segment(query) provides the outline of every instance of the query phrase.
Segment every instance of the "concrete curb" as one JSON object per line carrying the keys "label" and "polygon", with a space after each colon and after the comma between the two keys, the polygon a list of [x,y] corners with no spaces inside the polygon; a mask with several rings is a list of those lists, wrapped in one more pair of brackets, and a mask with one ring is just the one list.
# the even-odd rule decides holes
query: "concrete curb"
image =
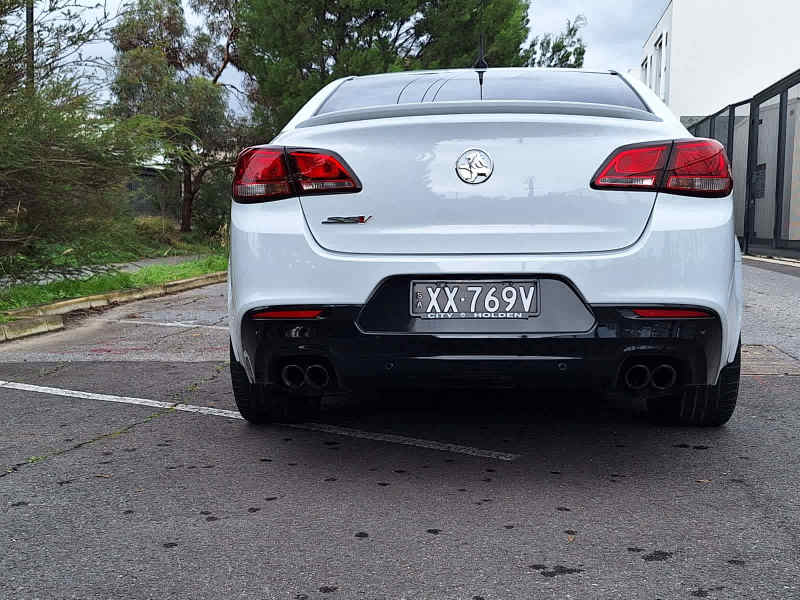
{"label": "concrete curb", "polygon": [[798,260],[787,258],[770,257],[766,256],[750,255],[743,255],[743,259],[782,265],[800,268],[800,260]]}
{"label": "concrete curb", "polygon": [[8,341],[20,338],[61,329],[64,327],[63,321],[63,317],[59,315],[49,315],[51,316],[26,318],[3,324],[0,324],[0,342]]}
{"label": "concrete curb", "polygon": [[228,272],[222,271],[191,278],[169,282],[162,285],[118,291],[66,300],[34,307],[4,311],[6,315],[16,320],[0,325],[0,343],[64,328],[63,315],[74,311],[120,304],[145,299],[159,297],[226,281]]}

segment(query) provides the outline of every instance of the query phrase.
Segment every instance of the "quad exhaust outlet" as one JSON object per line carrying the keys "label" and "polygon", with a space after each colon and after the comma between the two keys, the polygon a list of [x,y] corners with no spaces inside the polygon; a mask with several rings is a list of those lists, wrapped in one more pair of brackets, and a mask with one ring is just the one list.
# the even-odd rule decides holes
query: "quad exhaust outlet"
{"label": "quad exhaust outlet", "polygon": [[677,371],[672,365],[664,363],[666,364],[661,364],[652,370],[651,375],[651,381],[653,388],[660,391],[664,391],[673,387],[677,380]]}
{"label": "quad exhaust outlet", "polygon": [[305,387],[318,391],[327,388],[331,382],[331,376],[327,367],[324,364],[314,363],[306,367],[296,363],[288,363],[281,368],[280,373],[280,378],[283,385],[290,390],[298,390]]}
{"label": "quad exhaust outlet", "polygon": [[634,391],[641,391],[649,386],[658,391],[666,391],[672,388],[676,384],[678,377],[677,371],[673,365],[666,363],[659,364],[652,369],[645,364],[640,363],[636,363],[627,368],[624,374],[624,380],[627,388]]}
{"label": "quad exhaust outlet", "polygon": [[302,367],[296,364],[286,364],[281,371],[281,380],[286,387],[290,389],[299,389],[305,382],[305,372]]}
{"label": "quad exhaust outlet", "polygon": [[651,371],[646,365],[638,363],[628,368],[624,375],[625,382],[628,388],[635,391],[641,390],[647,387],[651,381]]}
{"label": "quad exhaust outlet", "polygon": [[305,371],[304,377],[307,384],[311,387],[318,390],[323,389],[330,383],[330,376],[326,367],[320,364],[311,364]]}

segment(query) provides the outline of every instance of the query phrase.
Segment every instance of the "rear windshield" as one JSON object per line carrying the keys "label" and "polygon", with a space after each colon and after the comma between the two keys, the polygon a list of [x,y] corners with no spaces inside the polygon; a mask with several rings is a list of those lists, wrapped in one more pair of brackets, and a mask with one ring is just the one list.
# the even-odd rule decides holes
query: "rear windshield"
{"label": "rear windshield", "polygon": [[[534,69],[500,70],[494,71],[490,69],[485,73],[482,94],[484,100],[550,101],[595,103],[649,110],[636,93],[620,76],[613,74],[563,70],[551,71]],[[476,73],[471,71],[443,72],[435,73],[406,73],[385,76],[354,78],[341,84],[321,107],[317,114],[343,110],[401,103],[481,100],[481,91]]]}

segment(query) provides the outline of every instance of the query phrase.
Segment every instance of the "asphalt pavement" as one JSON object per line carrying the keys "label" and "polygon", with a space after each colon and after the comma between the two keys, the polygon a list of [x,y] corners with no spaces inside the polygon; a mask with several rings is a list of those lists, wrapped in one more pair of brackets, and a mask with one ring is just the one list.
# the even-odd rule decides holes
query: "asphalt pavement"
{"label": "asphalt pavement", "polygon": [[594,395],[518,394],[492,392],[387,394],[355,399],[331,398],[317,423],[254,427],[237,418],[230,390],[224,284],[75,317],[63,331],[0,345],[0,599],[190,598],[325,599],[731,599],[800,598],[800,327],[800,276],[747,265],[744,375],[738,410],[729,424],[719,430],[653,426],[627,408],[610,405]]}

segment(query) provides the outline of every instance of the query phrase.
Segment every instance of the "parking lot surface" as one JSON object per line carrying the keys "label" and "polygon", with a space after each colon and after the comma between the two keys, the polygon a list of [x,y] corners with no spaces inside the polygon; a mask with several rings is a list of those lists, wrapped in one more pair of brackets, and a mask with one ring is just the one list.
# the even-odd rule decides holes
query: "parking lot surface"
{"label": "parking lot surface", "polygon": [[409,393],[327,401],[318,423],[252,427],[237,417],[230,389],[224,284],[126,305],[74,319],[64,331],[0,345],[0,598],[36,598],[491,599],[800,598],[800,278],[793,274],[746,265],[746,312],[740,406],[729,425],[718,429],[655,427],[626,408],[613,406],[592,395],[518,394],[472,390],[467,394]]}

